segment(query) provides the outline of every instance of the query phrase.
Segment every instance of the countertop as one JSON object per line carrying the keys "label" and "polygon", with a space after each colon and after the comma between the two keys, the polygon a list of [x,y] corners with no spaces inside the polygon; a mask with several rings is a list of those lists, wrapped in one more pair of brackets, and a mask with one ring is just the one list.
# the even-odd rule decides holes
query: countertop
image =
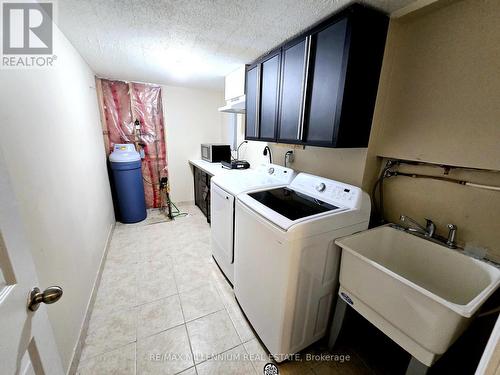
{"label": "countertop", "polygon": [[189,163],[201,169],[207,173],[213,176],[226,173],[230,171],[229,169],[226,169],[222,167],[221,163],[212,163],[202,160],[189,160]]}

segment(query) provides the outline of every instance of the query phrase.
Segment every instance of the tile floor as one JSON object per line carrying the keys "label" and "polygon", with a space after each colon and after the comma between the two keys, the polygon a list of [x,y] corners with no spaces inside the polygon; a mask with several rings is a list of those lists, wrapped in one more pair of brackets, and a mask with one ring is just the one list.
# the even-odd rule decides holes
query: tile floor
{"label": "tile floor", "polygon": [[[185,217],[180,217],[170,222],[162,222],[155,211],[148,213],[152,219],[135,225],[117,224],[110,246],[77,373],[90,374],[262,374],[264,365],[270,361],[239,308],[230,287],[211,258],[210,245],[210,227],[196,206],[180,206],[181,210],[189,214]],[[350,355],[351,360],[343,363],[336,361],[323,362],[318,360],[283,363],[279,365],[280,374],[370,374],[369,370],[355,353],[347,351],[341,354]],[[319,353],[321,349],[309,348],[307,353]]]}

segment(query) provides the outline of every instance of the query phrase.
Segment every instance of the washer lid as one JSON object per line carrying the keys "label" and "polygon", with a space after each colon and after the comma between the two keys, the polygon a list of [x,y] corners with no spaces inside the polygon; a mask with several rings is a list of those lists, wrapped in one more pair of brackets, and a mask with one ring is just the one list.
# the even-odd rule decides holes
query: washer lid
{"label": "washer lid", "polygon": [[115,144],[113,152],[110,154],[109,159],[112,162],[130,162],[137,161],[141,160],[140,154],[135,150],[134,144]]}
{"label": "washer lid", "polygon": [[286,187],[277,188],[250,193],[248,195],[262,204],[290,220],[294,221],[299,219],[329,211],[337,210],[339,207],[333,205],[322,201],[318,199],[290,189]]}
{"label": "washer lid", "polygon": [[293,225],[314,220],[319,220],[325,217],[346,211],[347,207],[338,207],[293,189],[292,190],[290,185],[263,189],[257,191],[240,194],[237,198],[243,204],[282,229],[288,231]]}

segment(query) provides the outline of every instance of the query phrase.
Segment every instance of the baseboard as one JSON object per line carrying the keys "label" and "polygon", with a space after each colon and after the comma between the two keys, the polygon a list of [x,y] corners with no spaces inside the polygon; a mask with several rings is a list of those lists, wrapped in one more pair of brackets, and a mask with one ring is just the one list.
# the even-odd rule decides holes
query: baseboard
{"label": "baseboard", "polygon": [[98,289],[100,285],[104,265],[109,248],[112,236],[116,223],[113,223],[110,227],[104,249],[101,259],[99,268],[93,287],[89,301],[87,307],[84,319],[80,330],[80,334],[77,343],[75,347],[70,365],[67,372],[67,375],[71,375],[76,373],[80,359],[87,332],[95,301]]}
{"label": "baseboard", "polygon": [[191,201],[187,201],[173,202],[177,205],[194,205],[195,203],[195,201],[193,200],[189,200]]}

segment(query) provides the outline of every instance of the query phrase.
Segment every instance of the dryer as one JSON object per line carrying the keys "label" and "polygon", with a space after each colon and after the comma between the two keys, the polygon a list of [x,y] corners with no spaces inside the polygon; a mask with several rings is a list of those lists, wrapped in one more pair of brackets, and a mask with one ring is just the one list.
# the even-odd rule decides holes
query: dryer
{"label": "dryer", "polygon": [[254,169],[248,169],[243,171],[233,170],[223,174],[214,176],[211,180],[211,246],[213,256],[217,264],[232,285],[234,281],[234,208],[236,196],[241,193],[259,188],[277,186],[290,183],[295,174],[292,169],[273,164],[263,164]]}
{"label": "dryer", "polygon": [[241,308],[261,340],[277,361],[281,361],[298,352],[323,337],[327,331],[331,307],[336,297],[341,250],[334,242],[336,238],[367,229],[371,209],[369,196],[358,187],[300,172],[289,185],[260,189],[238,195],[235,212],[235,271],[234,291]]}

